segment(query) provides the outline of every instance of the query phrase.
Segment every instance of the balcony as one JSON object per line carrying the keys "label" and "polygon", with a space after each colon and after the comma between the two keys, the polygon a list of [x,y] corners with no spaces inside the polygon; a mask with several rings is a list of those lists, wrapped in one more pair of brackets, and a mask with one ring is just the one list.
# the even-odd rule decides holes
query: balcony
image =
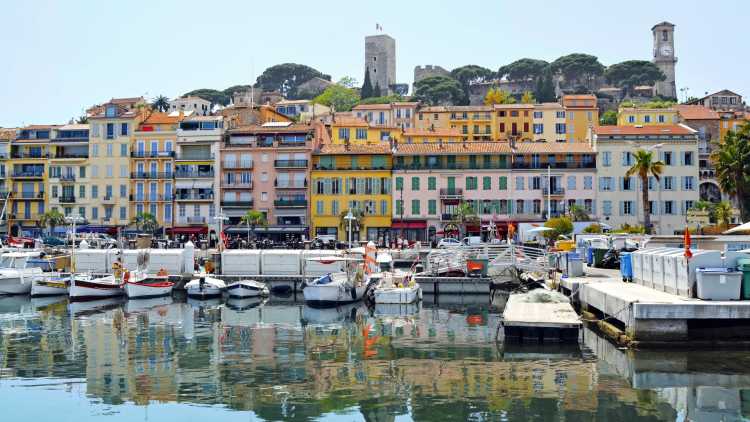
{"label": "balcony", "polygon": [[108,203],[114,202],[114,197],[112,196],[104,196],[102,199],[103,202]]}
{"label": "balcony", "polygon": [[79,160],[88,159],[90,155],[86,154],[65,154],[59,153],[54,155],[53,159],[72,159]]}
{"label": "balcony", "polygon": [[253,200],[251,199],[249,200],[222,200],[221,202],[221,206],[224,207],[248,207],[248,208],[253,206]]}
{"label": "balcony", "polygon": [[298,199],[278,199],[274,200],[274,207],[279,208],[289,208],[306,207],[308,202],[307,199],[300,198]]}
{"label": "balcony", "polygon": [[138,194],[134,195],[130,195],[129,198],[130,201],[143,202],[170,202],[174,200],[176,196],[170,195],[141,195]]}
{"label": "balcony", "polygon": [[211,201],[215,198],[213,194],[179,194],[175,197],[177,201]]}
{"label": "balcony", "polygon": [[170,172],[132,172],[131,175],[131,179],[172,179],[174,173]]}
{"label": "balcony", "polygon": [[222,188],[235,189],[253,189],[253,183],[251,182],[230,182],[222,181],[221,186]]}
{"label": "balcony", "polygon": [[179,154],[175,155],[175,160],[180,161],[210,161],[214,160],[214,154],[210,153],[190,153],[188,154]]}
{"label": "balcony", "polygon": [[308,160],[274,160],[274,168],[307,168],[308,164]]}
{"label": "balcony", "polygon": [[176,178],[213,178],[216,173],[212,170],[203,171],[193,170],[176,170],[174,174]]}
{"label": "balcony", "polygon": [[440,198],[443,199],[458,199],[462,198],[463,194],[463,192],[461,188],[441,188],[440,191]]}
{"label": "balcony", "polygon": [[202,216],[189,216],[186,218],[188,224],[205,224],[206,222],[206,217]]}
{"label": "balcony", "polygon": [[551,189],[547,188],[543,188],[541,193],[545,196],[549,195],[552,196],[564,196],[565,194],[565,190],[566,189],[557,187]]}
{"label": "balcony", "polygon": [[315,170],[323,170],[340,171],[363,170],[390,170],[390,167],[386,167],[360,166],[354,167],[348,166],[342,166],[338,167],[314,165],[313,168]]}
{"label": "balcony", "polygon": [[19,192],[15,191],[17,192],[13,192],[12,197],[18,199],[42,200],[44,199],[44,192]]}
{"label": "balcony", "polygon": [[454,215],[449,213],[445,213],[441,214],[441,221],[444,222],[449,222],[454,220]]}
{"label": "balcony", "polygon": [[252,169],[254,165],[253,161],[249,161],[233,162],[224,161],[222,164],[222,168],[225,169]]}
{"label": "balcony", "polygon": [[520,162],[514,162],[512,166],[513,169],[527,169],[544,170],[548,168],[555,169],[596,169],[596,162],[573,162],[558,162],[550,163],[542,162],[538,163]]}
{"label": "balcony", "polygon": [[304,183],[295,183],[291,181],[282,182],[280,183],[277,178],[274,182],[274,186],[279,189],[305,189],[309,186],[306,178],[303,182]]}
{"label": "balcony", "polygon": [[14,152],[12,153],[11,154],[11,158],[18,159],[49,159],[51,155],[44,153],[28,153],[18,152]]}
{"label": "balcony", "polygon": [[481,164],[459,163],[397,163],[393,165],[393,170],[480,170],[487,169],[485,170],[496,169],[501,170],[510,168],[506,162],[500,162],[498,163]]}
{"label": "balcony", "polygon": [[60,181],[67,182],[75,182],[76,178],[74,174],[61,174],[59,177]]}
{"label": "balcony", "polygon": [[131,158],[173,158],[175,155],[175,151],[131,151]]}
{"label": "balcony", "polygon": [[15,170],[11,172],[11,177],[16,178],[44,178],[44,172],[43,168],[38,170],[25,170],[27,171],[19,170]]}
{"label": "balcony", "polygon": [[76,200],[74,196],[60,196],[59,198],[59,202],[62,203],[75,203]]}

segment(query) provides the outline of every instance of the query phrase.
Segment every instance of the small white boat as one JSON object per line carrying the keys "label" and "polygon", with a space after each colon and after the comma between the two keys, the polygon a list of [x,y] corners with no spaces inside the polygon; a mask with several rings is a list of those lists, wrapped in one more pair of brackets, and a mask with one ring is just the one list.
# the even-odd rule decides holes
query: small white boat
{"label": "small white boat", "polygon": [[0,295],[5,295],[28,294],[31,292],[32,282],[35,278],[41,277],[44,271],[40,268],[28,265],[29,260],[41,256],[39,251],[31,252],[15,252],[5,253],[0,259]]}
{"label": "small white boat", "polygon": [[344,272],[338,272],[325,275],[312,281],[305,282],[303,290],[303,294],[305,301],[309,304],[317,306],[334,306],[358,301],[362,299],[366,291],[367,285],[363,280],[351,280],[348,274]]}
{"label": "small white boat", "polygon": [[217,297],[221,296],[223,291],[226,289],[226,285],[223,280],[211,277],[205,274],[201,274],[197,276],[199,277],[192,280],[185,285],[188,297],[201,299]]}
{"label": "small white boat", "polygon": [[49,296],[68,295],[71,276],[64,276],[58,275],[46,274],[41,277],[34,278],[32,282],[31,293],[31,297]]}
{"label": "small white boat", "polygon": [[173,282],[169,281],[168,276],[162,275],[152,276],[148,276],[143,273],[134,272],[126,281],[124,287],[127,298],[151,298],[171,295],[174,286]]}
{"label": "small white boat", "polygon": [[387,272],[375,274],[374,277],[377,275],[378,283],[374,290],[374,302],[377,304],[409,304],[422,299],[422,292],[418,283],[414,280],[410,273],[397,270],[394,272]]}
{"label": "small white boat", "polygon": [[254,280],[240,280],[228,284],[227,289],[228,295],[231,297],[241,298],[248,297],[269,296],[269,289],[265,284]]}
{"label": "small white boat", "polygon": [[77,274],[71,278],[69,293],[71,301],[121,296],[124,292],[123,286],[119,283],[113,275],[109,275],[101,277],[96,277],[86,274]]}

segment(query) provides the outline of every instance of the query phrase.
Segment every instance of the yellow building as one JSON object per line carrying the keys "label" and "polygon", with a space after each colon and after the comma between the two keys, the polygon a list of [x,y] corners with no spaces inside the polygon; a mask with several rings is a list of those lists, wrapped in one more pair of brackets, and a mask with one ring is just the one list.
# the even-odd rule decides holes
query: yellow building
{"label": "yellow building", "polygon": [[729,131],[738,131],[740,127],[749,122],[750,122],[750,114],[743,111],[719,111],[719,123],[720,139],[724,139]]}
{"label": "yellow building", "polygon": [[567,132],[565,110],[561,103],[554,102],[534,104],[532,135],[534,141],[559,142],[567,142]]}
{"label": "yellow building", "polygon": [[97,201],[91,204],[91,198],[87,189],[89,174],[87,170],[89,154],[89,124],[67,124],[56,129],[50,143],[50,153],[48,178],[49,208],[59,211],[67,217],[76,216],[86,219],[87,215],[87,208],[91,205],[98,205]]}
{"label": "yellow building", "polygon": [[533,139],[533,116],[534,106],[530,104],[497,104],[493,106],[495,119],[493,126],[496,131],[491,140],[500,141],[518,140],[523,141]]}
{"label": "yellow building", "polygon": [[371,125],[363,119],[349,116],[343,116],[339,115],[335,116],[331,124],[331,135],[332,143],[337,144],[343,144],[347,143],[354,144],[372,144],[384,142],[386,144],[392,140],[396,140],[400,137],[401,130],[395,127],[377,126]]}
{"label": "yellow building", "polygon": [[174,163],[177,129],[182,116],[172,116],[168,114],[159,112],[151,112],[137,128],[134,134],[134,141],[132,146],[130,174],[132,198],[130,203],[131,215],[135,218],[144,213],[149,213],[155,217],[159,226],[164,227],[173,227],[173,220],[175,163]]}
{"label": "yellow building", "polygon": [[131,223],[132,217],[129,212],[130,156],[130,147],[134,131],[142,119],[146,110],[144,99],[140,97],[115,99],[89,110],[89,162],[84,189],[91,205],[86,218],[91,225],[125,226]]}
{"label": "yellow building", "polygon": [[407,129],[404,131],[400,142],[407,144],[434,143],[456,143],[464,141],[460,130],[448,128],[449,129]]}
{"label": "yellow building", "polygon": [[588,142],[589,136],[589,130],[598,127],[599,121],[599,116],[596,96],[592,95],[564,95],[561,101],[565,112],[566,126],[565,124],[566,138],[567,142]]}
{"label": "yellow building", "polygon": [[37,234],[37,229],[41,229],[38,218],[47,210],[47,201],[46,188],[50,150],[50,140],[57,126],[51,125],[32,125],[18,130],[16,138],[10,142],[10,167],[9,178],[12,191],[9,218],[9,227],[16,227],[11,232],[27,231],[31,234]]}
{"label": "yellow building", "polygon": [[343,217],[350,209],[357,219],[353,224],[352,241],[371,240],[383,246],[388,243],[391,224],[391,152],[389,144],[380,142],[368,144],[360,143],[343,144],[339,143],[322,145],[313,155],[313,168],[311,172],[311,236],[334,235],[341,241],[348,241],[348,226]]}
{"label": "yellow building", "polygon": [[471,141],[488,141],[494,139],[493,125],[494,119],[492,106],[432,106],[419,109],[414,125],[415,129],[422,130],[456,129],[464,140]]}
{"label": "yellow building", "polygon": [[676,109],[672,108],[646,108],[634,106],[635,107],[620,107],[618,110],[618,125],[623,126],[628,126],[639,125],[646,126],[667,125],[671,126],[678,123],[678,114]]}

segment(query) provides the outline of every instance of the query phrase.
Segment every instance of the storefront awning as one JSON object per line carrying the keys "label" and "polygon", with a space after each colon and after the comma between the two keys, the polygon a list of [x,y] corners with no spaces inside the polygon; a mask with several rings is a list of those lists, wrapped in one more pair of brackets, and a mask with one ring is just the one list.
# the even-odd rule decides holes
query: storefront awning
{"label": "storefront awning", "polygon": [[189,235],[208,234],[208,228],[204,226],[203,227],[193,226],[184,226],[186,227],[181,227],[167,228],[166,230],[168,234],[182,234]]}
{"label": "storefront awning", "polygon": [[400,221],[396,220],[392,221],[391,228],[394,229],[426,229],[427,225],[425,220]]}
{"label": "storefront awning", "polygon": [[[307,230],[307,226],[267,226],[265,227],[257,227],[253,230],[251,227],[250,231],[257,233],[303,233]],[[240,225],[236,226],[225,228],[225,232],[228,234],[246,234],[248,230],[247,226]]]}

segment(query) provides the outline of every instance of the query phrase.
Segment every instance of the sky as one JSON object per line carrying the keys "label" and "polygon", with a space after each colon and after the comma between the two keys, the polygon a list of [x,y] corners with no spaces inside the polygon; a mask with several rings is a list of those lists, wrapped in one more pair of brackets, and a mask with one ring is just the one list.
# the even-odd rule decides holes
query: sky
{"label": "sky", "polygon": [[88,107],[115,97],[167,95],[170,99],[197,88],[223,89],[233,85],[250,83],[268,66],[286,62],[304,63],[334,77],[351,76],[362,82],[364,73],[364,36],[375,34],[376,23],[396,40],[398,82],[412,83],[414,66],[434,63],[448,69],[471,63],[495,69],[522,57],[550,60],[575,51],[596,55],[604,65],[632,59],[651,60],[652,50],[651,26],[665,20],[675,24],[675,49],[677,57],[677,89],[689,87],[688,95],[696,96],[726,88],[750,96],[750,78],[746,77],[750,57],[745,28],[750,12],[750,2],[743,0],[676,0],[609,2],[582,0],[555,1],[455,0],[353,2],[336,0],[315,2],[288,0],[282,3],[253,1],[172,1],[31,0],[4,2],[0,30],[0,127],[65,123]]}

